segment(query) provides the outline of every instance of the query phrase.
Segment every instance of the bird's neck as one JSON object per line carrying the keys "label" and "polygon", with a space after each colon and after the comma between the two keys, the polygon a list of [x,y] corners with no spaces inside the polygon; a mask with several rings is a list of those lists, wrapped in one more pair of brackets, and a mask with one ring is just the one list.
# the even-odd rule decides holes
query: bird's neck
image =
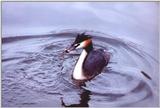
{"label": "bird's neck", "polygon": [[77,62],[73,72],[73,78],[79,80],[85,80],[86,78],[84,75],[83,68],[83,64],[87,56],[92,49],[93,51],[93,47],[91,43],[89,46],[88,46],[84,49],[83,50]]}
{"label": "bird's neck", "polygon": [[78,80],[82,80],[86,79],[83,73],[83,65],[84,61],[87,56],[87,54],[86,50],[83,49],[83,50],[77,62],[73,72],[73,78]]}

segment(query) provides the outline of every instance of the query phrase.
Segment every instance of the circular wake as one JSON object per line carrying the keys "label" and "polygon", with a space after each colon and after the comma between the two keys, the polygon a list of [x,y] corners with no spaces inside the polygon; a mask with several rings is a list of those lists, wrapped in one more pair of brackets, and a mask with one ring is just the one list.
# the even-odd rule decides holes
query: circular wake
{"label": "circular wake", "polygon": [[[111,53],[111,58],[110,62],[103,72],[96,77],[92,80],[87,82],[85,87],[78,87],[72,82],[71,75],[76,62],[81,52],[81,50],[76,51],[72,54],[68,54],[63,57],[61,56],[65,48],[72,43],[76,35],[76,32],[64,32],[62,33],[39,36],[32,36],[10,37],[2,39],[2,92],[2,102],[3,106],[45,106],[46,104],[49,106],[61,106],[65,103],[66,106],[75,105],[80,105],[79,102],[84,105],[93,106],[157,106],[158,102],[158,78],[157,74],[158,70],[153,66],[158,66],[158,62],[149,55],[142,50],[134,43],[125,41],[121,39],[112,37],[101,33],[86,32],[93,37],[93,44],[95,48],[102,48],[106,50]],[[63,97],[63,103],[61,98]]]}

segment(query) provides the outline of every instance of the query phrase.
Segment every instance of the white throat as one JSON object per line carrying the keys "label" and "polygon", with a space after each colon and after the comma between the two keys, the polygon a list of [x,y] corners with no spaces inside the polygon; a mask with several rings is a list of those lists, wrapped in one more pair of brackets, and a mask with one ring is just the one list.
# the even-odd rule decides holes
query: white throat
{"label": "white throat", "polygon": [[83,64],[85,59],[87,55],[87,53],[84,49],[81,54],[75,67],[73,73],[73,78],[79,80],[83,80],[87,78],[83,75]]}

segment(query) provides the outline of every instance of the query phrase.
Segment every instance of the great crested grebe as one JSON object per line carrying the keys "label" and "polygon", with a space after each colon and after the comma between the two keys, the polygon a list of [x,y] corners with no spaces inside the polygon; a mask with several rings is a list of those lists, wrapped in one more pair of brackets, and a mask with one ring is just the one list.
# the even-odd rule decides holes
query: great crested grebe
{"label": "great crested grebe", "polygon": [[89,80],[93,78],[97,75],[101,73],[102,69],[107,65],[110,59],[110,55],[109,53],[104,51],[103,49],[99,49],[95,50],[93,47],[92,40],[90,36],[85,34],[86,33],[81,33],[83,34],[78,34],[75,40],[68,49],[65,50],[66,53],[68,53],[73,50],[77,49],[82,48],[83,50],[77,62],[72,75],[73,79],[78,80]]}

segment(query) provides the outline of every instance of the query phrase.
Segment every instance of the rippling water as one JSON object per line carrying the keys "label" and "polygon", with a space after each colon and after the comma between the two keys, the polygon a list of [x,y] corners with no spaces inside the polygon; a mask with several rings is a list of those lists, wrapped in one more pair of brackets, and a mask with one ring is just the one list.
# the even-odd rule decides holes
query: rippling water
{"label": "rippling water", "polygon": [[[72,81],[71,76],[73,69],[78,58],[81,52],[81,50],[76,51],[71,54],[66,54],[63,59],[61,55],[64,50],[74,39],[77,33],[78,32],[64,32],[54,34],[33,36],[3,37],[2,40],[2,102],[3,106],[58,106],[56,107],[65,106],[158,106],[158,78],[157,74],[158,70],[158,61],[148,54],[141,49],[137,44],[118,38],[113,37],[109,35],[98,32],[86,32],[93,37],[93,43],[95,48],[102,48],[106,50],[111,53],[111,58],[110,62],[103,72],[90,81],[86,82],[86,86],[81,87],[77,85]],[[146,73],[147,75],[143,74]]]}

